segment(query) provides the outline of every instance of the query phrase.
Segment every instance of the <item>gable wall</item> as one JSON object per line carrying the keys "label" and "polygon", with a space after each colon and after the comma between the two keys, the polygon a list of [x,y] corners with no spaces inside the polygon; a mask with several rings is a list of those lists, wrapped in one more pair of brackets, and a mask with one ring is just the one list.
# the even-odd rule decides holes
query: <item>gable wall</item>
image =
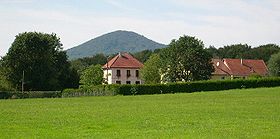
{"label": "gable wall", "polygon": [[[121,81],[121,84],[127,84],[127,81],[130,81],[132,85],[133,84],[136,84],[136,81],[140,81],[140,84],[143,84],[143,82],[140,78],[140,71],[139,69],[135,69],[121,68],[113,68],[108,70],[109,75],[108,78],[108,84],[116,84],[117,81]],[[121,75],[119,78],[117,75],[117,70],[120,70],[121,71]],[[104,77],[106,80],[107,71],[106,69],[102,71],[104,71]],[[131,70],[130,71],[131,76],[127,77],[127,70]],[[138,70],[139,72],[139,77],[136,77],[136,70]]]}

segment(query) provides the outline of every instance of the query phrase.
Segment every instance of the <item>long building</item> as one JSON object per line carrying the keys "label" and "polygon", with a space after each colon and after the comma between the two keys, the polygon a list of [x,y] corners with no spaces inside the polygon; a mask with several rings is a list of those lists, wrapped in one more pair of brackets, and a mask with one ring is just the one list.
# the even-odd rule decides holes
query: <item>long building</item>
{"label": "long building", "polygon": [[264,61],[262,60],[241,59],[229,59],[225,58],[223,59],[212,59],[213,67],[214,65],[215,70],[212,74],[212,79],[231,79],[242,78],[244,79],[251,75],[268,76],[268,69]]}

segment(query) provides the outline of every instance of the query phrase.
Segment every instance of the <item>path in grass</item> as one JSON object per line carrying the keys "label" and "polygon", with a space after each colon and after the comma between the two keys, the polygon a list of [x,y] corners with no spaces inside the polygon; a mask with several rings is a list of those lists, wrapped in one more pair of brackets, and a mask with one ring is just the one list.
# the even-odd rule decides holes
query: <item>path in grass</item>
{"label": "path in grass", "polygon": [[205,92],[186,94],[182,93],[177,94],[138,96],[92,97],[53,99],[33,99],[11,100],[0,100],[0,138],[11,138],[15,137],[20,138],[80,138],[84,137],[99,138],[200,138],[280,138],[280,88],[262,88],[260,89],[235,90],[216,92]]}

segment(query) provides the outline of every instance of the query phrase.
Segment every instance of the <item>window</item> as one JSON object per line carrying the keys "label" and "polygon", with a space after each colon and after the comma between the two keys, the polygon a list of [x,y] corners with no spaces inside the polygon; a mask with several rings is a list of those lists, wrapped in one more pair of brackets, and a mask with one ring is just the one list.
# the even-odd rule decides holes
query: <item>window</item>
{"label": "window", "polygon": [[121,75],[121,71],[119,70],[117,70],[117,77],[120,77]]}
{"label": "window", "polygon": [[135,84],[140,84],[140,81],[136,81]]}
{"label": "window", "polygon": [[136,77],[139,77],[139,70],[136,70]]}
{"label": "window", "polygon": [[226,78],[224,76],[220,78],[223,80]]}
{"label": "window", "polygon": [[131,84],[131,81],[126,81],[126,84]]}
{"label": "window", "polygon": [[130,71],[131,70],[127,70],[127,77],[130,77],[131,76]]}
{"label": "window", "polygon": [[116,81],[116,84],[121,84],[121,81]]}

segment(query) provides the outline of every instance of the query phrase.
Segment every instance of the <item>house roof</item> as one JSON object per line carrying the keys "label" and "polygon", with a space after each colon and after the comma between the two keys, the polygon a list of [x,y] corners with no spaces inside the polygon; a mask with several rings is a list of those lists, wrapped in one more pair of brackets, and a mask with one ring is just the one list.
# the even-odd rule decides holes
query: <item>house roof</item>
{"label": "house roof", "polygon": [[106,69],[108,64],[108,68],[137,68],[135,69],[142,68],[143,66],[143,64],[135,58],[129,54],[125,52],[126,53],[120,53],[113,58],[101,68]]}
{"label": "house roof", "polygon": [[[268,74],[268,70],[263,60],[259,60],[243,59],[213,59],[212,61],[214,65],[215,69],[215,72],[212,74],[225,75],[243,76],[247,76],[251,74],[257,74],[263,76],[267,75]],[[219,63],[219,64],[216,63],[220,62]]]}
{"label": "house roof", "polygon": [[224,60],[218,59],[212,59],[212,61],[215,71],[211,74],[226,75],[230,75],[232,74],[228,67],[227,67],[223,61]]}

